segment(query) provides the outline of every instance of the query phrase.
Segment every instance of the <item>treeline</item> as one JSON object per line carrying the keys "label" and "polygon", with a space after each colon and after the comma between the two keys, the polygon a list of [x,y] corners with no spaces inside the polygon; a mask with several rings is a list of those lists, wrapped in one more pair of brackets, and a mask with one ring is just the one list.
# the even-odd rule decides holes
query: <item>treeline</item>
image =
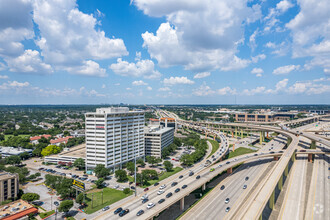
{"label": "treeline", "polygon": [[162,151],[162,159],[165,159],[167,157],[179,147],[180,147],[182,143],[180,138],[174,137],[173,143],[167,147],[163,148]]}
{"label": "treeline", "polygon": [[192,133],[187,137],[183,139],[183,143],[186,145],[194,146],[195,150],[196,151],[190,154],[186,154],[181,156],[180,161],[183,165],[190,166],[197,162],[202,158],[203,158],[206,153],[208,146],[206,140],[202,139],[200,139],[200,136],[196,134]]}

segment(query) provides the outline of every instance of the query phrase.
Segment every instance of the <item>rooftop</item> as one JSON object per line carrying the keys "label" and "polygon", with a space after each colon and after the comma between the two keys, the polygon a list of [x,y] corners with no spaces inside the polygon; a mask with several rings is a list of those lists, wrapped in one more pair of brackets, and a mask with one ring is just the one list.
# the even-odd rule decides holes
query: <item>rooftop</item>
{"label": "rooftop", "polygon": [[0,180],[5,180],[16,176],[18,175],[6,172],[0,172]]}
{"label": "rooftop", "polygon": [[[21,218],[31,213],[35,213],[39,210],[23,200],[18,200],[11,203],[1,206],[0,207],[0,218],[2,219],[9,220],[13,220]],[[10,214],[8,216],[4,217],[6,214]]]}
{"label": "rooftop", "polygon": [[68,136],[66,137],[61,138],[50,140],[50,142],[51,144],[60,143],[65,141],[66,142],[71,138],[73,138],[73,136]]}
{"label": "rooftop", "polygon": [[97,107],[96,112],[89,112],[85,114],[107,114],[122,113],[137,112],[141,112],[141,110],[136,110],[130,111],[128,107],[111,107],[107,108],[98,108]]}
{"label": "rooftop", "polygon": [[52,136],[50,135],[45,134],[45,135],[36,136],[32,137],[30,137],[30,141],[38,140],[42,138],[40,137],[45,137],[46,139]]}
{"label": "rooftop", "polygon": [[152,126],[148,126],[150,127],[145,127],[145,134],[161,134],[166,132],[170,130],[174,130],[174,128],[172,127],[168,127]]}
{"label": "rooftop", "polygon": [[65,148],[62,152],[56,155],[54,155],[48,156],[53,158],[56,157],[68,157],[85,158],[86,156],[86,148],[85,143],[83,144],[81,144],[74,147],[69,148]]}
{"label": "rooftop", "polygon": [[24,152],[30,152],[34,151],[32,149],[28,149],[20,148],[10,147],[0,146],[0,154],[18,155]]}

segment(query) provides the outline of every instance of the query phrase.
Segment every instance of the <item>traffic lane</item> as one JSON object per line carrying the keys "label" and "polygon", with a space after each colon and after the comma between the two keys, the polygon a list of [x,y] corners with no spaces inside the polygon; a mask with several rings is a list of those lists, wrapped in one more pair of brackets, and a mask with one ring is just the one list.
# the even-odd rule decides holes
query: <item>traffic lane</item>
{"label": "traffic lane", "polygon": [[307,161],[307,157],[303,156],[298,156],[295,162],[294,168],[292,173],[291,173],[288,191],[286,193],[285,199],[284,199],[281,212],[280,215],[282,219],[285,215],[285,218],[292,219],[302,219],[304,215],[304,205],[305,193],[306,183]]}
{"label": "traffic lane", "polygon": [[329,156],[325,155],[321,155],[316,158],[317,163],[318,162],[319,167],[317,181],[317,185],[315,194],[314,213],[314,219],[319,220],[328,218],[330,213],[329,208],[330,203],[329,194],[330,193],[329,182],[328,175],[329,177]]}

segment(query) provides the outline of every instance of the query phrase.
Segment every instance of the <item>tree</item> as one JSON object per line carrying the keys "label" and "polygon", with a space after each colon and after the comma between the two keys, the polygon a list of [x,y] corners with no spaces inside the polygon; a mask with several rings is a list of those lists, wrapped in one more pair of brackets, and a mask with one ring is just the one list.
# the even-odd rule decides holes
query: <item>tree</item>
{"label": "tree", "polygon": [[77,167],[80,171],[81,170],[85,169],[85,160],[83,158],[79,158],[77,159],[73,162],[73,166]]}
{"label": "tree", "polygon": [[40,196],[38,194],[34,193],[26,193],[22,195],[21,199],[25,200],[26,201],[30,202],[40,199]]}
{"label": "tree", "polygon": [[84,198],[84,193],[79,193],[76,199],[76,203],[83,204]]}
{"label": "tree", "polygon": [[[126,165],[127,170],[130,171],[131,174],[135,172],[135,164],[132,162],[128,162]],[[136,168],[136,171],[138,171],[138,168]]]}
{"label": "tree", "polygon": [[164,163],[163,164],[167,172],[170,172],[172,170],[173,166],[173,164],[169,161],[164,161]]}
{"label": "tree", "polygon": [[184,165],[188,166],[192,166],[190,165],[194,164],[194,161],[192,156],[188,154],[184,154],[186,155],[182,155],[180,159],[180,163],[181,161]]}
{"label": "tree", "polygon": [[21,159],[21,160],[25,160],[29,158],[30,158],[30,154],[28,152],[24,152],[19,155]]}
{"label": "tree", "polygon": [[65,200],[61,202],[58,209],[60,213],[61,212],[67,213],[73,206],[73,201],[71,200]]}
{"label": "tree", "polygon": [[41,155],[44,156],[48,156],[54,154],[60,153],[61,152],[61,148],[58,146],[54,145],[50,145],[46,147],[41,151]]}
{"label": "tree", "polygon": [[70,136],[70,132],[66,130],[66,131],[63,132],[64,137],[69,136]]}
{"label": "tree", "polygon": [[136,163],[141,165],[142,167],[145,166],[145,163],[143,159],[141,158],[139,158],[136,162]]}
{"label": "tree", "polygon": [[153,166],[155,165],[153,164],[158,164],[156,163],[161,162],[161,159],[159,158],[157,158],[153,156],[147,156],[146,158],[147,162]]}
{"label": "tree", "polygon": [[174,137],[173,143],[177,146],[178,146],[178,147],[182,145],[182,142],[180,138]]}
{"label": "tree", "polygon": [[95,183],[96,186],[98,186],[96,187],[100,189],[101,188],[105,185],[103,185],[104,183],[104,179],[103,178],[99,178]]}
{"label": "tree", "polygon": [[129,194],[130,193],[130,189],[129,188],[125,188],[123,191],[124,194]]}
{"label": "tree", "polygon": [[104,178],[108,176],[109,174],[110,176],[110,170],[106,168],[105,167],[105,166],[101,164],[97,164],[97,165],[94,170],[95,175],[99,178]]}
{"label": "tree", "polygon": [[157,179],[158,177],[158,175],[156,171],[155,170],[147,169],[145,170],[143,170],[142,173],[142,177],[144,181],[148,181],[150,180]]}
{"label": "tree", "polygon": [[20,157],[16,155],[12,155],[12,156],[7,157],[5,161],[6,161],[6,165],[7,164],[17,165],[21,163],[21,159]]}
{"label": "tree", "polygon": [[127,172],[124,170],[116,170],[115,173],[115,177],[116,177],[118,182],[124,182],[128,180],[127,176]]}
{"label": "tree", "polygon": [[5,136],[2,134],[0,134],[0,141],[4,141],[5,140]]}

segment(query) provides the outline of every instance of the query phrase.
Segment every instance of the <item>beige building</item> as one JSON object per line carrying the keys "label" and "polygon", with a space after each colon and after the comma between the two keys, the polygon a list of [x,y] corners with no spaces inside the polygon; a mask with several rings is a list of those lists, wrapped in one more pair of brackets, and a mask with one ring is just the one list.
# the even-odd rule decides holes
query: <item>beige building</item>
{"label": "beige building", "polygon": [[282,121],[286,121],[294,119],[295,115],[296,114],[290,113],[277,113],[271,114],[273,113],[258,114],[240,113],[239,114],[235,114],[235,120],[239,122],[267,122]]}
{"label": "beige building", "polygon": [[173,143],[174,137],[174,128],[172,127],[166,127],[158,126],[156,127],[149,127],[145,128],[145,151],[146,155],[153,156],[160,158],[161,158],[162,149],[168,146]]}
{"label": "beige building", "polygon": [[19,189],[19,179],[18,174],[13,174],[5,172],[0,172],[0,203],[4,201],[9,199],[13,199],[17,197]]}

